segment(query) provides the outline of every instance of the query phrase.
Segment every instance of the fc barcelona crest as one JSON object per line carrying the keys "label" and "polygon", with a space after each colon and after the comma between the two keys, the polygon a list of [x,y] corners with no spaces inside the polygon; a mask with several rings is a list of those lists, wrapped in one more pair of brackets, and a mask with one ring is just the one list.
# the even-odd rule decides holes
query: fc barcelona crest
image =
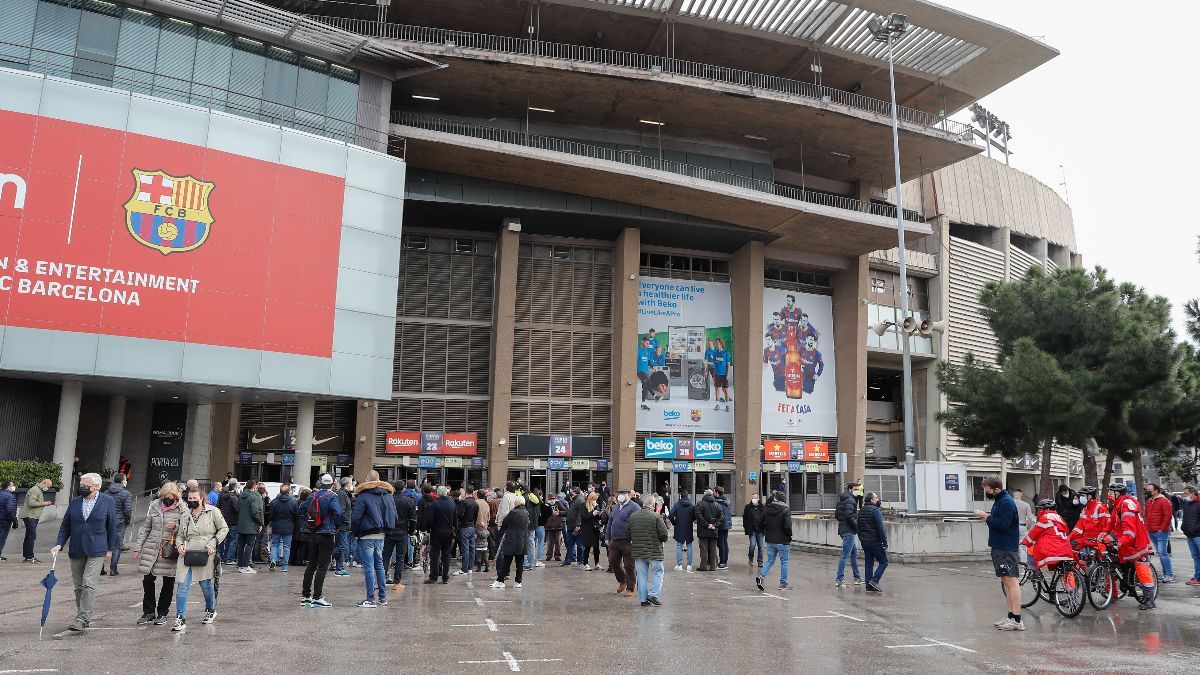
{"label": "fc barcelona crest", "polygon": [[148,171],[134,168],[132,172],[134,183],[133,193],[126,205],[128,230],[136,241],[165,255],[193,250],[205,243],[214,221],[207,201],[216,184],[202,181],[190,176],[173,176],[160,170]]}

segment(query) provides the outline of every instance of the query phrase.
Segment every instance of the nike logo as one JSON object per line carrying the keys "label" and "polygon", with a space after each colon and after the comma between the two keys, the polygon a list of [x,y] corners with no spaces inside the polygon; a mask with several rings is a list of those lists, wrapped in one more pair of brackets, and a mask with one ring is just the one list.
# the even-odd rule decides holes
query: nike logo
{"label": "nike logo", "polygon": [[314,439],[313,445],[319,445],[324,443],[338,438],[338,435],[333,437],[329,437],[324,439]]}
{"label": "nike logo", "polygon": [[259,444],[280,436],[277,434],[275,435],[260,438],[256,435],[252,435],[251,440],[251,444]]}

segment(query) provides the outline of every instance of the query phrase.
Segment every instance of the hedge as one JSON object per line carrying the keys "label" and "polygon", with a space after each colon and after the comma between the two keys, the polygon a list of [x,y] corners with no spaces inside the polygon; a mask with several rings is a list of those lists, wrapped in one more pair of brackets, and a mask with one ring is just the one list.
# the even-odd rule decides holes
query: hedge
{"label": "hedge", "polygon": [[52,462],[26,461],[8,461],[0,461],[0,484],[7,480],[13,480],[18,488],[30,488],[42,480],[49,479],[53,481],[55,489],[62,490],[61,477],[63,468],[61,464]]}

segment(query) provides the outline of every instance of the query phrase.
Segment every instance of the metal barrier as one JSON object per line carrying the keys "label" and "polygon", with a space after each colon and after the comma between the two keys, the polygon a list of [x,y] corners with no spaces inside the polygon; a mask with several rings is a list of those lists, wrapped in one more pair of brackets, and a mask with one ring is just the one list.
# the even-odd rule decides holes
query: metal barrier
{"label": "metal barrier", "polygon": [[[310,18],[361,34],[419,43],[533,56],[641,70],[656,74],[665,73],[770,91],[830,104],[836,104],[890,118],[892,106],[889,102],[807,82],[732,68],[659,56],[578,45],[508,37],[437,28],[388,23],[348,18],[323,17],[314,15]],[[897,114],[900,122],[947,132],[961,141],[977,144],[969,126],[942,116],[898,105]]]}
{"label": "metal barrier", "polygon": [[[392,124],[463,136],[600,160],[610,161],[684,176],[839,209],[895,218],[896,212],[894,205],[869,202],[714,170],[628,151],[587,144],[572,140],[539,135],[403,111],[392,111]],[[905,220],[921,223],[926,222],[917,212],[904,210]]]}

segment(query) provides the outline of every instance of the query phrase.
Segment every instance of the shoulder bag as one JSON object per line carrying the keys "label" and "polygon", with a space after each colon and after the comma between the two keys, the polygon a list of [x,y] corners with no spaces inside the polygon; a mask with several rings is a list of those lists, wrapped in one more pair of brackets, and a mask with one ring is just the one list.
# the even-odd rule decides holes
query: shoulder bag
{"label": "shoulder bag", "polygon": [[176,543],[176,532],[178,528],[178,520],[176,526],[176,530],[167,530],[166,525],[168,521],[165,511],[160,510],[163,520],[164,533],[161,540],[160,545],[159,557],[168,561],[173,561],[178,559],[179,554]]}
{"label": "shoulder bag", "polygon": [[[204,567],[208,565],[210,560],[210,554],[207,547],[197,550],[187,550],[184,554],[184,565],[190,567]],[[186,516],[191,519],[192,526],[198,525],[199,519],[204,517],[206,511],[201,513],[200,518],[195,518],[190,513]]]}

